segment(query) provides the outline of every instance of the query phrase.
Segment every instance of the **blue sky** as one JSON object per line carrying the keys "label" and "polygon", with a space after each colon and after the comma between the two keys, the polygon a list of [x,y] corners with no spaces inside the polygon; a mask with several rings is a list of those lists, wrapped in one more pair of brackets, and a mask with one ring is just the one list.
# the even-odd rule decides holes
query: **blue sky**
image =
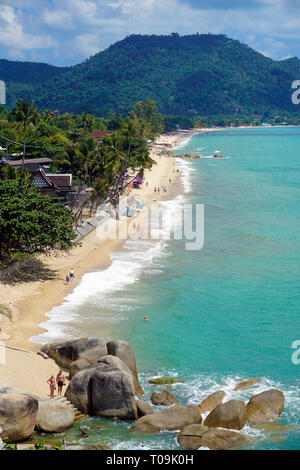
{"label": "blue sky", "polygon": [[176,31],[180,34],[205,33],[224,33],[247,44],[267,56],[277,59],[300,55],[300,0],[0,0],[0,58],[48,62],[57,65],[70,65],[78,63],[130,34],[169,34]]}

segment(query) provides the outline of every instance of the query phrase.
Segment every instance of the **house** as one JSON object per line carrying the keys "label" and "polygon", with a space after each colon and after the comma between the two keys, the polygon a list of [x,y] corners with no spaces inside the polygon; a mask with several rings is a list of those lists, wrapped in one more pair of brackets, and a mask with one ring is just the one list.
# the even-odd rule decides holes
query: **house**
{"label": "house", "polygon": [[72,174],[53,174],[47,173],[40,167],[36,172],[36,173],[33,179],[33,185],[39,188],[43,194],[46,194],[52,197],[57,197],[67,199],[70,192],[75,191],[72,187]]}
{"label": "house", "polygon": [[[24,168],[26,168],[30,173],[34,173],[39,169],[44,169],[42,170],[47,171],[49,170],[52,159],[48,158],[38,158],[34,159],[25,159],[24,162]],[[18,169],[22,167],[22,159],[18,159],[20,160],[9,160],[11,161],[5,160],[3,161],[4,165],[8,165],[13,167],[16,169]]]}
{"label": "house", "polygon": [[91,137],[96,138],[94,139],[99,140],[104,137],[108,137],[110,135],[105,131],[95,131],[91,133]]}

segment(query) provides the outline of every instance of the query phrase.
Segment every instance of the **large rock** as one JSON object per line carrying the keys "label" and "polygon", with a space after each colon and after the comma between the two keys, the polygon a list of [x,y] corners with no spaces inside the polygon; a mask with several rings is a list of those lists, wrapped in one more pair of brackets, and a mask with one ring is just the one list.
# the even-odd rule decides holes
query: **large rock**
{"label": "large rock", "polygon": [[206,447],[212,450],[225,450],[234,449],[247,446],[253,439],[247,435],[237,432],[224,429],[212,429],[205,433],[204,433],[201,439],[201,447]]}
{"label": "large rock", "polygon": [[190,450],[195,450],[201,447],[201,441],[204,434],[210,430],[207,426],[199,424],[193,424],[184,427],[179,434],[177,438],[179,444],[182,448]]}
{"label": "large rock", "polygon": [[151,397],[151,400],[154,405],[159,406],[170,406],[175,404],[179,404],[179,402],[175,396],[169,392],[167,391],[163,391],[161,392],[154,392]]}
{"label": "large rock", "polygon": [[150,404],[142,400],[136,400],[138,418],[149,415],[154,413],[154,411]]}
{"label": "large rock", "polygon": [[167,430],[171,431],[178,430],[187,425],[196,423],[201,425],[202,419],[198,406],[190,405],[176,405],[165,410],[139,418],[130,429],[132,432],[143,433],[157,433],[163,430]]}
{"label": "large rock", "polygon": [[134,388],[136,395],[142,395],[145,393],[139,383],[134,352],[130,344],[124,341],[119,340],[107,343],[107,347],[108,355],[116,356],[123,361],[130,370],[133,376]]}
{"label": "large rock", "polygon": [[99,360],[98,363],[104,363],[111,366],[115,367],[131,376],[133,381],[135,393],[140,389],[138,389],[138,385],[136,382],[136,378],[132,372],[126,364],[119,357],[111,355],[106,355]]}
{"label": "large rock", "polygon": [[199,404],[200,413],[206,413],[213,410],[215,408],[222,403],[223,400],[226,395],[227,394],[223,391],[218,391],[211,394],[206,398]]}
{"label": "large rock", "polygon": [[54,432],[63,432],[69,428],[74,424],[75,416],[74,410],[69,406],[67,406],[55,400],[39,400],[38,416],[37,414],[36,428],[40,431],[51,433]]}
{"label": "large rock", "polygon": [[274,421],[281,413],[283,409],[285,400],[284,395],[280,390],[275,389],[271,389],[258,394],[251,397],[246,407],[247,419],[248,423],[257,424],[262,423],[268,421]]}
{"label": "large rock", "polygon": [[254,378],[256,379],[251,379],[243,381],[237,384],[233,390],[235,391],[242,390],[252,387],[252,386],[261,381],[261,378]]}
{"label": "large rock", "polygon": [[38,407],[38,401],[31,397],[19,394],[0,394],[0,426],[3,430],[1,434],[2,439],[9,440],[13,442],[24,440],[30,436],[34,429],[36,422]]}
{"label": "large rock", "polygon": [[107,349],[105,340],[102,338],[90,337],[92,338],[80,338],[75,340],[54,342],[42,346],[41,351],[54,359],[57,364],[64,369],[68,370],[68,371],[72,369],[72,363],[76,362],[81,359],[85,360],[88,365],[95,365],[101,357],[107,355]]}
{"label": "large rock", "polygon": [[137,409],[136,405],[132,379],[131,375],[112,366],[102,363],[80,371],[71,379],[70,384],[66,393],[67,398],[81,411],[86,414],[93,416],[124,419],[137,419]]}
{"label": "large rock", "polygon": [[204,424],[209,427],[217,427],[240,430],[245,426],[246,420],[246,407],[243,401],[239,400],[231,400],[214,408],[204,421]]}

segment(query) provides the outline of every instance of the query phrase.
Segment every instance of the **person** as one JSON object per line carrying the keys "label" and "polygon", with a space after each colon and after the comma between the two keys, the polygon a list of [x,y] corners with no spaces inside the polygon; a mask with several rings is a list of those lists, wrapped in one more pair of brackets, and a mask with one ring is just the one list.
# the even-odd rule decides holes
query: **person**
{"label": "person", "polygon": [[65,377],[62,371],[63,370],[59,370],[58,375],[57,373],[56,381],[58,388],[58,396],[60,396],[62,395],[62,391],[63,387],[65,384]]}
{"label": "person", "polygon": [[146,314],[144,317],[144,321],[148,321],[148,316]]}
{"label": "person", "polygon": [[66,284],[68,284],[70,280],[70,278],[68,274],[66,277]]}
{"label": "person", "polygon": [[70,273],[70,280],[73,280],[74,278],[74,270],[75,269],[71,268]]}
{"label": "person", "polygon": [[48,385],[49,383],[50,391],[50,399],[53,399],[54,397],[54,392],[56,389],[56,384],[54,376],[52,375],[47,381]]}

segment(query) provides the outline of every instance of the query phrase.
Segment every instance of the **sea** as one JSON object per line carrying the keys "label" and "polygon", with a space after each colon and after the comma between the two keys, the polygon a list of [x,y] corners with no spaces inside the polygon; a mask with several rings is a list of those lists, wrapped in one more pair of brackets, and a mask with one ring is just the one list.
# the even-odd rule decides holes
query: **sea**
{"label": "sea", "polygon": [[[52,309],[43,325],[48,331],[31,340],[44,343],[58,338],[72,338],[80,336],[104,336],[107,340],[121,339],[129,342],[135,351],[139,375],[148,403],[156,387],[147,383],[149,379],[164,375],[183,380],[170,389],[182,404],[198,404],[210,393],[220,390],[226,391],[225,401],[236,398],[246,401],[253,395],[272,388],[283,390],[286,399],[284,409],[275,426],[246,426],[243,431],[254,438],[249,449],[274,449],[291,450],[300,449],[300,356],[297,352],[300,344],[300,127],[267,128],[229,129],[201,132],[184,141],[176,150],[182,190],[177,197],[162,202],[165,224],[156,230],[156,240],[127,240],[123,251],[111,254],[111,264],[86,273],[79,284],[60,306]],[[88,418],[68,432],[66,439],[70,442],[107,445],[111,449],[135,449],[143,442],[151,449],[180,449],[174,432],[163,432],[157,435],[138,436],[128,432],[132,423],[93,418]],[[182,222],[182,213],[186,205],[193,208],[204,205],[204,245],[195,251],[187,249],[186,240],[173,236]],[[261,382],[244,391],[234,392],[233,388],[240,381],[259,377]],[[181,154],[200,153],[200,159],[182,159]],[[81,438],[80,425],[89,430],[87,439]],[[195,210],[189,210],[188,216],[196,223]],[[212,158],[218,152],[227,158]]]}

